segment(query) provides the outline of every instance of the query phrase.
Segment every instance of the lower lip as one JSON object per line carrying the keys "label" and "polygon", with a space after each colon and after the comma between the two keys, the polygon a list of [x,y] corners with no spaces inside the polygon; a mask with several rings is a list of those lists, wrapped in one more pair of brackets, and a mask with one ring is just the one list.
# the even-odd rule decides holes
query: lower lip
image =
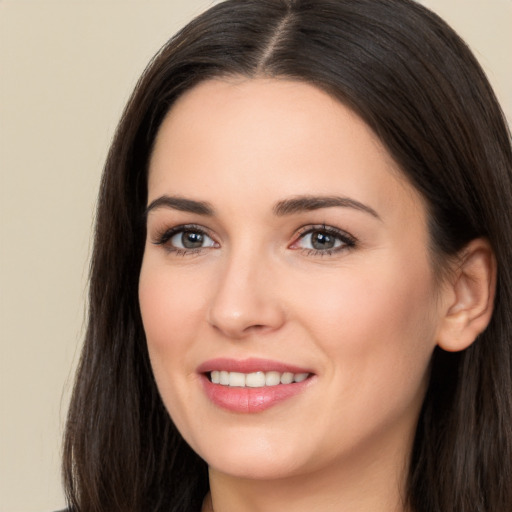
{"label": "lower lip", "polygon": [[313,379],[311,376],[305,380],[299,383],[285,384],[257,388],[245,387],[232,387],[218,384],[214,384],[204,375],[201,376],[202,384],[208,398],[216,405],[222,408],[233,412],[244,413],[255,413],[263,411],[297,395],[303,392],[311,383]]}

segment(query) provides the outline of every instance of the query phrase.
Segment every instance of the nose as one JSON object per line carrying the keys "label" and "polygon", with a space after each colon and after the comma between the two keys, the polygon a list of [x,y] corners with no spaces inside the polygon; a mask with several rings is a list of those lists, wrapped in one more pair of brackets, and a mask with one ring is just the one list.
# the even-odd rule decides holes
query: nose
{"label": "nose", "polygon": [[249,256],[241,254],[231,256],[217,277],[216,281],[217,285],[210,304],[208,315],[208,323],[225,336],[234,339],[242,339],[256,332],[264,333],[279,329],[285,321],[285,312],[277,292],[278,284],[269,262],[254,254]]}

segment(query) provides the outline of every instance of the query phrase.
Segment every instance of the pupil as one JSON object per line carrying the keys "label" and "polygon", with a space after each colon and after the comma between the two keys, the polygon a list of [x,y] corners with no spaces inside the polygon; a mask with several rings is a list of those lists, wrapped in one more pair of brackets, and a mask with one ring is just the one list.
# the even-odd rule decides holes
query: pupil
{"label": "pupil", "polygon": [[318,231],[312,234],[312,244],[313,248],[317,250],[321,250],[330,249],[334,247],[335,243],[335,238],[330,235],[324,232]]}
{"label": "pupil", "polygon": [[182,236],[182,243],[185,248],[190,249],[202,247],[204,239],[203,234],[195,232],[184,232]]}

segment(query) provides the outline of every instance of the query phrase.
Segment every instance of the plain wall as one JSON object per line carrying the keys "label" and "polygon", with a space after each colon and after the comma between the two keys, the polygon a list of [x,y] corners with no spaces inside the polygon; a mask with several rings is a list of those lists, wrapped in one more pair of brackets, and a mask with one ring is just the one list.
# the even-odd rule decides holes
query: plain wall
{"label": "plain wall", "polygon": [[[74,369],[84,331],[86,284],[95,202],[102,165],[120,113],[138,77],[152,55],[182,25],[213,2],[205,0],[129,1],[92,0],[86,1],[0,0],[0,475],[0,512],[52,511],[65,505],[60,485],[60,443]],[[424,0],[424,4],[439,12],[469,42],[493,83],[510,121],[512,117],[512,78],[510,52],[512,45],[512,0]]]}

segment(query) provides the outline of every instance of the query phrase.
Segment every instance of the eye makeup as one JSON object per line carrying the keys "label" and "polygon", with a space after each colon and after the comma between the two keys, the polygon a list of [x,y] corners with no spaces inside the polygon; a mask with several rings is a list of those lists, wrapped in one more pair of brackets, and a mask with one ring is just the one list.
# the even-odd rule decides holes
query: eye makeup
{"label": "eye makeup", "polygon": [[[352,249],[356,246],[357,240],[354,236],[341,229],[324,224],[307,225],[301,228],[294,237],[294,241],[288,246],[289,249],[303,252],[306,256],[328,256]],[[151,240],[154,245],[162,246],[170,253],[182,256],[198,254],[205,250],[221,248],[211,232],[203,226],[196,224],[182,224],[173,227],[157,230]]]}
{"label": "eye makeup", "polygon": [[355,237],[345,231],[335,227],[324,224],[316,225],[305,226],[299,230],[298,236],[295,242],[290,245],[290,249],[301,250],[305,251],[307,255],[320,256],[327,256],[354,248],[358,240]]}

